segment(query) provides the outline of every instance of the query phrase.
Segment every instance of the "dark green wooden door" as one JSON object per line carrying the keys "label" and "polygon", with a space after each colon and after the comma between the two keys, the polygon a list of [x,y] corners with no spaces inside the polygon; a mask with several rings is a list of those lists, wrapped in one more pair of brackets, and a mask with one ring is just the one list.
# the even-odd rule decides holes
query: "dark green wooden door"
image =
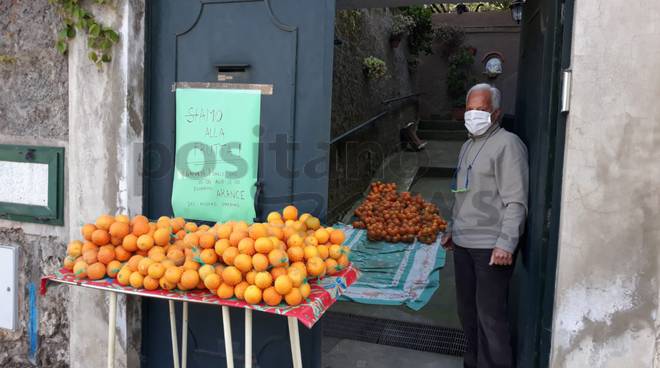
{"label": "dark green wooden door", "polygon": [[[236,0],[214,1],[184,0],[147,1],[147,34],[145,134],[145,212],[151,218],[173,214],[170,203],[174,163],[175,131],[175,102],[171,87],[174,82],[217,82],[273,84],[273,96],[262,96],[259,179],[264,185],[257,204],[258,217],[292,202],[302,210],[324,218],[327,204],[327,159],[330,128],[331,88],[335,0]],[[224,348],[219,308],[192,305],[190,311],[189,367],[224,367]],[[262,367],[283,367],[291,365],[286,320],[282,317],[265,316],[261,313],[254,313],[253,361]],[[166,302],[145,301],[143,307],[143,366],[166,367],[172,365]],[[304,363],[306,367],[318,366],[320,354],[320,330],[302,328]],[[242,365],[243,353],[242,313],[234,312],[232,316],[234,330],[233,341],[236,366]]]}
{"label": "dark green wooden door", "polygon": [[526,237],[518,259],[512,293],[515,347],[517,351],[518,367],[547,367],[549,350],[557,250],[557,240],[565,128],[565,116],[560,113],[560,91],[561,71],[570,65],[570,41],[573,0],[556,1],[550,0],[528,0],[525,5],[521,36],[521,54],[515,126],[514,130],[528,146],[530,166],[530,198]]}

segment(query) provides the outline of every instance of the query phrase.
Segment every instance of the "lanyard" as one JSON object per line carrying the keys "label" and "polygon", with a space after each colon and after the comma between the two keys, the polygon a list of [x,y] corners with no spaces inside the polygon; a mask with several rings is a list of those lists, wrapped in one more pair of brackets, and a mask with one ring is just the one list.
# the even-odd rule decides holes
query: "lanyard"
{"label": "lanyard", "polygon": [[465,152],[461,152],[459,158],[458,167],[455,169],[452,182],[451,189],[452,193],[463,193],[469,191],[469,178],[472,167],[488,140],[498,129],[496,129],[489,134],[486,138],[477,152],[475,156],[469,164],[466,171],[465,184],[464,188],[457,188],[457,184],[458,172],[460,171],[464,156],[467,161],[467,155],[472,148],[473,140],[471,141],[469,145],[465,150]]}

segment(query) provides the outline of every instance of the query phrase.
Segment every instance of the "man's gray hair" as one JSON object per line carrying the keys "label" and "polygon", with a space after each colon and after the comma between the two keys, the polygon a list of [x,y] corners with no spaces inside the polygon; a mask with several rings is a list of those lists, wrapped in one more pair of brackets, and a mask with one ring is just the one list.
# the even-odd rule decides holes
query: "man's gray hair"
{"label": "man's gray hair", "polygon": [[486,83],[477,84],[470,88],[466,95],[466,104],[472,92],[481,91],[489,91],[490,93],[493,110],[499,109],[501,106],[501,93],[498,88]]}

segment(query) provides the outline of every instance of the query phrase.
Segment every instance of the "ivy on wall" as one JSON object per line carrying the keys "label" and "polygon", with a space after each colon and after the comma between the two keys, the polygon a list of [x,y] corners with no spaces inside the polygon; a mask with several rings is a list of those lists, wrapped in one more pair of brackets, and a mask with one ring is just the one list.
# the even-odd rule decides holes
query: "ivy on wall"
{"label": "ivy on wall", "polygon": [[[69,41],[82,33],[87,36],[88,58],[98,66],[111,61],[111,47],[119,41],[119,34],[113,29],[98,22],[91,12],[83,8],[79,0],[49,0],[49,3],[55,6],[62,15],[63,20],[63,24],[58,34],[56,45],[57,50],[62,54],[67,54],[69,47]],[[93,0],[97,4],[107,4],[110,0]]]}

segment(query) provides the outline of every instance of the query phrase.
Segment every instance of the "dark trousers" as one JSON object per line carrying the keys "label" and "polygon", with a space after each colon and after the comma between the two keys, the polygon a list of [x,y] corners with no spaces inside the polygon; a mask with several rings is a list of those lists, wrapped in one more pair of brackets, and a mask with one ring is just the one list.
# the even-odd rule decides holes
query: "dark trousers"
{"label": "dark trousers", "polygon": [[464,368],[509,368],[514,367],[514,363],[511,342],[507,305],[509,287],[513,266],[489,266],[492,249],[470,249],[456,246],[454,256],[458,312],[468,344],[464,359]]}

